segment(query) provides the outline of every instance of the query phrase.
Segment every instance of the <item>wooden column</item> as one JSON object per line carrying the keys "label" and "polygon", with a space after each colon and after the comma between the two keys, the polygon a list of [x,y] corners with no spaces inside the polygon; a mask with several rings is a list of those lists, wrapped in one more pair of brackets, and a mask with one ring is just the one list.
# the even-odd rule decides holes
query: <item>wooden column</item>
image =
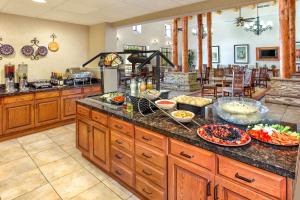
{"label": "wooden column", "polygon": [[182,72],[186,72],[185,73],[189,72],[188,59],[188,16],[186,16],[182,18]]}
{"label": "wooden column", "polygon": [[175,71],[178,71],[178,20],[176,17],[174,20],[173,18],[172,33],[172,60],[175,66]]}
{"label": "wooden column", "polygon": [[289,0],[288,9],[289,7],[289,27],[290,47],[290,61],[289,65],[290,67],[290,75],[294,74],[296,71],[296,33],[296,28],[295,30],[296,22],[296,0]]}
{"label": "wooden column", "polygon": [[197,30],[198,36],[197,34],[198,44],[198,63],[197,61],[199,73],[202,73],[203,57],[202,43],[203,29],[203,21],[202,14],[198,14],[197,17],[197,24],[198,32]]}
{"label": "wooden column", "polygon": [[211,13],[207,13],[207,43],[208,59],[208,64],[207,66],[211,68],[212,66],[212,29],[211,31],[212,23],[212,18]]}
{"label": "wooden column", "polygon": [[290,76],[290,49],[289,30],[289,14],[288,1],[290,0],[279,0],[279,15],[280,43],[280,70],[281,78],[289,78]]}

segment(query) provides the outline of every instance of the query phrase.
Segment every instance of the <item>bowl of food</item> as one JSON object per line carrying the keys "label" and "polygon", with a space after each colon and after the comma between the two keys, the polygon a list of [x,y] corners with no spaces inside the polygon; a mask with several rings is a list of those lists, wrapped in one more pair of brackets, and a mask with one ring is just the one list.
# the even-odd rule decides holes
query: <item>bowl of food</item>
{"label": "bowl of food", "polygon": [[174,109],[176,105],[176,102],[172,100],[164,99],[160,100],[155,101],[155,103],[159,108],[167,110]]}
{"label": "bowl of food", "polygon": [[158,98],[160,95],[161,94],[160,91],[156,90],[147,90],[145,91],[141,94],[141,95],[146,98],[150,100],[154,100]]}
{"label": "bowl of food", "polygon": [[114,104],[120,105],[124,103],[125,99],[125,97],[123,96],[116,96],[111,99],[111,103]]}
{"label": "bowl of food", "polygon": [[259,102],[252,99],[235,97],[222,97],[216,102],[215,102],[213,106],[218,116],[226,121],[236,124],[243,125],[257,124],[258,123],[265,118],[265,117],[269,110],[266,106],[264,106]]}
{"label": "bowl of food", "polygon": [[190,111],[198,115],[203,115],[205,112],[205,107],[210,104],[212,103],[212,99],[205,98],[199,97],[189,96],[181,95],[176,97],[175,97],[171,100],[173,100],[177,102],[177,109],[181,110],[185,110]]}
{"label": "bowl of food", "polygon": [[176,120],[183,123],[187,123],[192,121],[195,116],[196,115],[192,112],[184,110],[176,110],[178,111],[173,111],[171,114],[172,117]]}

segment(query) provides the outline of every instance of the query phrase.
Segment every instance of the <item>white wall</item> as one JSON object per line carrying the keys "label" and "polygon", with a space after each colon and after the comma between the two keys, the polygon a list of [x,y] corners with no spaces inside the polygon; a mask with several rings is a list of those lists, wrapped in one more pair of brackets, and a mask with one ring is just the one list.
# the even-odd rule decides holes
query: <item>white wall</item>
{"label": "white wall", "polygon": [[[249,64],[254,66],[256,62],[256,47],[262,47],[279,46],[279,30],[278,7],[278,3],[277,5],[259,9],[259,15],[261,19],[266,22],[270,20],[272,21],[274,25],[273,30],[264,32],[261,36],[257,36],[253,33],[244,31],[243,28],[237,28],[233,23],[234,18],[238,17],[239,13],[232,10],[223,11],[221,15],[213,13],[213,22],[212,26],[213,32],[212,40],[213,46],[220,46],[220,64],[234,64],[234,45],[239,44],[249,44]],[[134,34],[131,27],[120,28],[116,31],[120,38],[117,42],[117,49],[122,50],[124,44],[146,45],[151,47],[149,49],[157,49],[166,46],[166,41],[170,41],[172,40],[164,37],[164,24],[171,24],[170,20],[164,21],[143,24],[143,30],[142,34]],[[193,27],[197,29],[196,18],[195,16],[189,20],[189,48],[195,51],[195,65],[197,58],[197,36],[193,36],[191,31]],[[297,14],[296,29],[296,37],[297,41],[300,41],[300,26],[298,25],[300,22],[300,4],[298,0],[296,10]],[[242,17],[256,17],[256,9],[246,8],[242,8]],[[207,63],[207,50],[206,46],[207,40],[203,38],[203,55],[204,63]],[[181,61],[181,33],[179,32],[178,44],[179,46],[179,64]],[[279,66],[279,62],[267,61],[263,62],[257,62],[261,65],[267,64],[269,66],[274,64]],[[155,45],[151,44],[151,39],[158,39],[159,43]],[[206,26],[206,19],[204,16],[204,26]]]}
{"label": "white wall", "polygon": [[[17,65],[23,62],[28,64],[29,76],[29,81],[40,79],[49,79],[52,71],[64,72],[66,68],[81,66],[87,59],[88,47],[88,27],[86,26],[58,22],[14,15],[4,14],[0,13],[0,35],[3,39],[2,43],[7,43],[13,46],[15,50],[15,54],[9,57],[6,57],[0,60],[0,83],[4,83],[4,74],[3,70],[5,64],[10,63],[15,64],[17,70]],[[48,46],[48,44],[51,40],[50,36],[54,32],[57,36],[57,42],[59,43],[60,47],[59,51],[54,53],[50,51],[47,56],[38,60],[32,60],[29,58],[23,56],[20,51],[22,46],[30,44],[30,42],[35,36],[40,41],[40,45]]]}

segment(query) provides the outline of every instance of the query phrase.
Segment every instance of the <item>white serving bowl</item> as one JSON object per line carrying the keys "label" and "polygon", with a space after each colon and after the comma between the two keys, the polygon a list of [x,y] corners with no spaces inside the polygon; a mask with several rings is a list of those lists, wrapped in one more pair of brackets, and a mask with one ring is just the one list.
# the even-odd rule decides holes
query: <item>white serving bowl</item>
{"label": "white serving bowl", "polygon": [[[167,110],[174,109],[176,105],[176,102],[172,100],[164,99],[160,100],[155,101],[155,103],[159,108]],[[159,103],[163,101],[167,101],[173,103],[171,104],[161,104]]]}
{"label": "white serving bowl", "polygon": [[[172,117],[178,121],[183,123],[187,123],[192,121],[195,116],[196,115],[192,112],[184,110],[179,110],[171,112]],[[176,112],[180,112],[178,111],[184,111],[192,114],[192,117],[185,118],[177,117],[175,115]]]}
{"label": "white serving bowl", "polygon": [[159,91],[155,90],[146,90],[146,91],[142,93],[142,97],[143,96],[150,100],[154,100],[158,98],[159,97],[161,93]]}

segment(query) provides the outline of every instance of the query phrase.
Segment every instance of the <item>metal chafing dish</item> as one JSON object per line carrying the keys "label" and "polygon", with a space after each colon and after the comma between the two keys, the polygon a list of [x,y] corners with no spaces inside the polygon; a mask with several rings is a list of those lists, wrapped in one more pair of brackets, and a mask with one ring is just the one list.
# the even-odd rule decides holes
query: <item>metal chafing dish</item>
{"label": "metal chafing dish", "polygon": [[80,68],[70,68],[66,70],[66,73],[67,79],[72,80],[74,81],[74,85],[90,84],[92,83],[92,79],[94,75],[93,72],[92,72],[88,70],[84,70]]}

